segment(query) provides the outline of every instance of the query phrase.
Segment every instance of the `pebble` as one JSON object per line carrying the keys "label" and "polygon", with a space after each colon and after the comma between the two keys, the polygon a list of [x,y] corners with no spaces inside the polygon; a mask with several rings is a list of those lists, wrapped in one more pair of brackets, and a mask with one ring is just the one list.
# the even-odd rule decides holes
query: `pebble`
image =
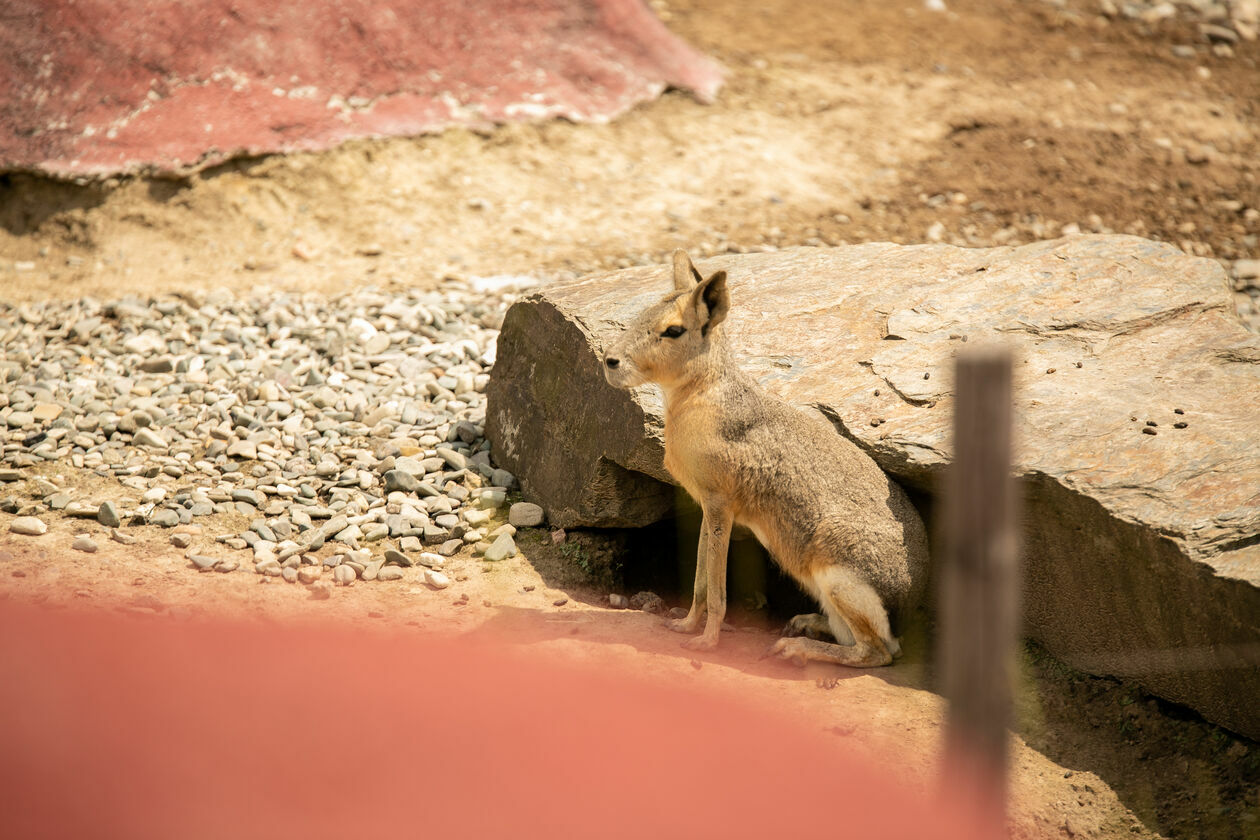
{"label": "pebble", "polygon": [[384,566],[377,571],[376,578],[379,581],[391,581],[403,579],[404,573],[402,569],[396,566]]}
{"label": "pebble", "polygon": [[334,580],[340,585],[348,585],[354,582],[357,576],[355,571],[347,564],[343,564],[337,566],[334,570]]}
{"label": "pebble", "polygon": [[[511,473],[497,468],[484,436],[486,384],[502,315],[520,290],[478,288],[468,281],[452,280],[437,291],[386,293],[368,289],[333,298],[276,291],[238,300],[218,289],[191,304],[176,298],[50,301],[22,308],[0,301],[0,325],[5,333],[5,359],[22,361],[0,365],[0,403],[11,408],[0,427],[9,436],[0,452],[0,482],[19,482],[33,464],[52,461],[118,481],[118,492],[91,504],[72,501],[59,487],[44,490],[36,500],[2,500],[4,510],[24,514],[45,511],[96,519],[121,543],[135,539],[116,530],[132,515],[150,525],[173,528],[213,514],[240,514],[264,523],[249,533],[282,546],[256,564],[259,573],[279,575],[282,564],[335,538],[363,545],[389,539],[415,559],[426,544],[433,566],[493,525],[490,511],[505,506],[507,489],[518,486]],[[251,537],[234,532],[216,540],[226,551],[248,549]],[[343,577],[369,565],[366,554],[340,573]],[[506,557],[516,553],[511,539],[499,543]],[[187,550],[192,541],[182,534],[173,544]]]}
{"label": "pebble", "polygon": [[48,530],[48,525],[36,517],[30,516],[22,516],[14,519],[10,524],[10,532],[22,535],[38,536],[45,534]]}
{"label": "pebble", "polygon": [[537,527],[543,524],[544,512],[542,507],[536,504],[527,502],[519,502],[512,505],[509,510],[509,523],[515,527]]}
{"label": "pebble", "polygon": [[439,555],[429,552],[422,552],[419,556],[419,564],[429,568],[439,569],[444,568],[445,562],[445,558]]}
{"label": "pebble", "polygon": [[195,553],[187,555],[188,558],[196,568],[202,571],[208,571],[214,568],[219,561],[219,558]]}
{"label": "pebble", "polygon": [[426,584],[435,589],[445,589],[451,585],[450,579],[444,572],[428,568],[424,569],[424,576]]}
{"label": "pebble", "polygon": [[192,535],[181,533],[171,535],[170,541],[173,546],[180,549],[184,549],[190,546],[192,541]]}
{"label": "pebble", "polygon": [[492,562],[499,561],[513,557],[517,552],[517,548],[511,534],[503,533],[496,538],[485,552],[484,556],[486,560]]}
{"label": "pebble", "polygon": [[628,609],[630,606],[629,599],[622,595],[614,593],[608,595],[608,598],[610,606],[615,609]]}
{"label": "pebble", "polygon": [[180,518],[177,512],[168,508],[154,510],[147,519],[149,524],[166,528],[174,527],[180,523]]}
{"label": "pebble", "polygon": [[653,614],[661,614],[665,612],[665,606],[663,601],[657,594],[647,591],[643,591],[636,594],[629,599],[629,607]]}
{"label": "pebble", "polygon": [[85,534],[75,536],[71,549],[89,553],[94,553],[99,550],[97,543],[89,536]]}
{"label": "pebble", "polygon": [[384,560],[387,565],[394,565],[404,567],[411,567],[413,564],[412,560],[404,553],[395,549],[387,549],[384,554]]}

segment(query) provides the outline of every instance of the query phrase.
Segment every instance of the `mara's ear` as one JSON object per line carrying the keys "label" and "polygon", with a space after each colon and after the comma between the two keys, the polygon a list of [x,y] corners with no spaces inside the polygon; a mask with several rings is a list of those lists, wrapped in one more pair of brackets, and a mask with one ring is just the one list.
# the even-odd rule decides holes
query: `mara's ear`
{"label": "mara's ear", "polygon": [[730,298],[726,283],[726,271],[719,271],[700,283],[692,293],[692,304],[700,314],[702,335],[706,335],[726,318],[730,307]]}
{"label": "mara's ear", "polygon": [[675,290],[681,291],[690,289],[702,280],[701,276],[684,250],[678,249],[673,254],[673,278]]}

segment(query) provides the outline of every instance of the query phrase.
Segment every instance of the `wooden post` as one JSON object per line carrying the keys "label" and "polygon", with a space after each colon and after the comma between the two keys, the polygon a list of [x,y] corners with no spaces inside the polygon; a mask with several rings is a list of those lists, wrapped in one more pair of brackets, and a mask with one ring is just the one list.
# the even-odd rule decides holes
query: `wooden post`
{"label": "wooden post", "polygon": [[945,780],[955,795],[966,796],[983,814],[996,837],[1004,826],[1009,726],[1012,722],[1012,688],[1019,630],[1018,503],[1011,468],[1012,422],[1012,366],[1010,354],[1003,350],[977,350],[958,356],[955,378],[954,461],[948,472],[942,504],[943,548],[939,580],[939,635],[938,658],[941,687],[949,705],[945,744]]}

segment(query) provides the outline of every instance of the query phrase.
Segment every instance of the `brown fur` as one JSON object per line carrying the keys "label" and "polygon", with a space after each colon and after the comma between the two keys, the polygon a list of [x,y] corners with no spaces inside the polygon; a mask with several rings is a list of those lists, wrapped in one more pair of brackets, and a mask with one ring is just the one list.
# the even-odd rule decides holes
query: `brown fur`
{"label": "brown fur", "polygon": [[[655,381],[665,395],[665,467],[703,508],[694,600],[688,617],[670,623],[678,632],[704,631],[683,645],[706,650],[716,646],[726,607],[725,573],[730,530],[736,522],[750,528],[784,570],[820,601],[826,616],[800,616],[791,625],[815,638],[784,638],[770,652],[800,662],[811,659],[864,667],[888,664],[900,648],[890,629],[885,604],[904,605],[918,596],[927,565],[927,541],[921,520],[901,489],[886,476],[873,461],[816,414],[808,414],[773,397],[737,366],[723,335],[722,323],[731,305],[724,271],[703,279],[683,251],[674,254],[674,290],[640,316],[605,353],[605,376],[611,384],[625,388]],[[837,643],[816,639],[825,624]]]}

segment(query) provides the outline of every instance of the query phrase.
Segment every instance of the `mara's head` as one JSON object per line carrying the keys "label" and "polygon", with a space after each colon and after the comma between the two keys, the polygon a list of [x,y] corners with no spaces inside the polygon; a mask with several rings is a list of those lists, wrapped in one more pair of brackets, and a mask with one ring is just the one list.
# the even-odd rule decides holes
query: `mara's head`
{"label": "mara's head", "polygon": [[610,346],[604,355],[604,372],[609,384],[627,389],[650,381],[666,385],[684,376],[693,361],[709,352],[720,338],[717,329],[726,316],[730,305],[725,271],[718,271],[706,279],[700,275],[685,252],[678,250],[673,255],[673,290],[638,316]]}

